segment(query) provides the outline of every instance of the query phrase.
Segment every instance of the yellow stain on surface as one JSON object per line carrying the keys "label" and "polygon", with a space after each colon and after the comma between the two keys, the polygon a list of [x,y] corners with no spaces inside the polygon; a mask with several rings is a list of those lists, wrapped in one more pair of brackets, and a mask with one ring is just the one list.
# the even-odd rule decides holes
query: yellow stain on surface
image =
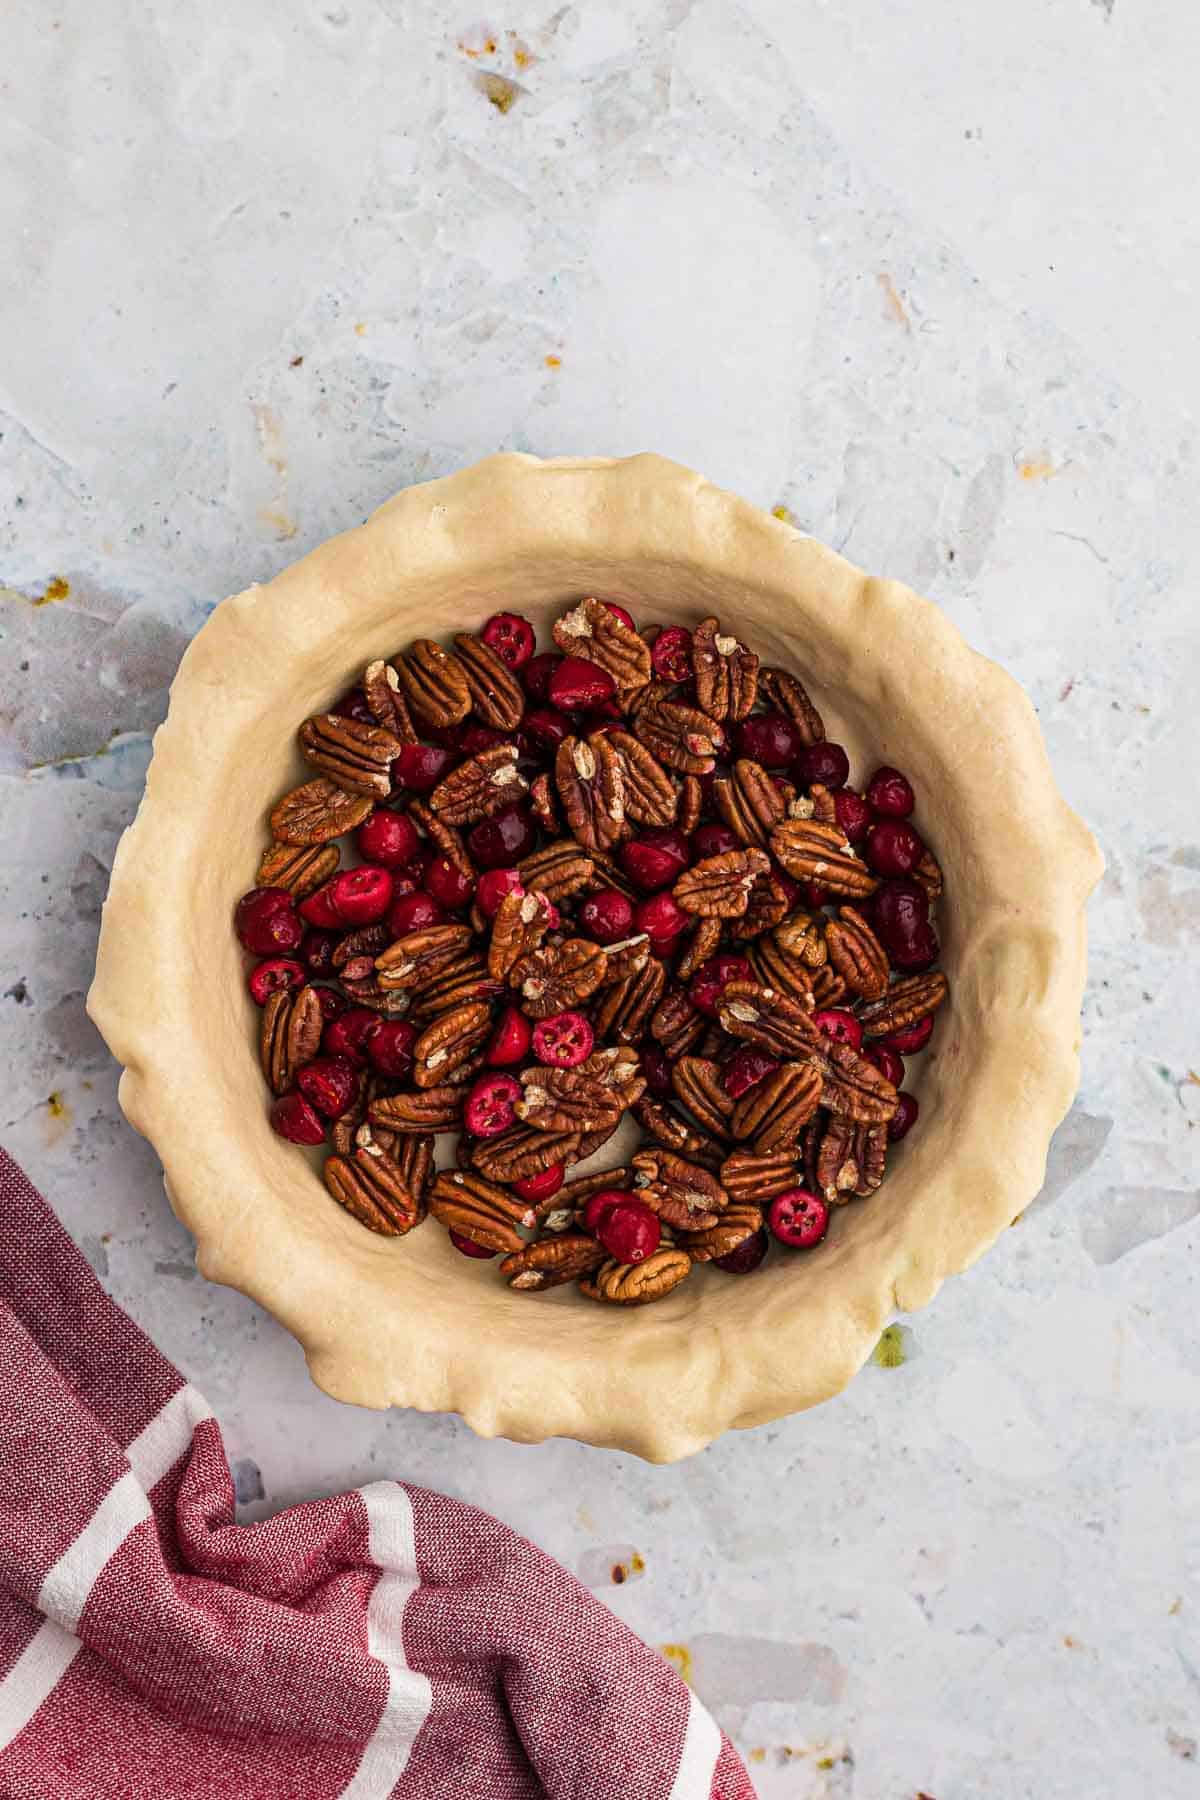
{"label": "yellow stain on surface", "polygon": [[907,1360],[902,1328],[897,1325],[891,1325],[884,1330],[872,1354],[871,1360],[878,1366],[885,1368],[894,1368],[902,1366]]}
{"label": "yellow stain on surface", "polygon": [[279,540],[289,540],[297,534],[298,525],[281,505],[265,505],[257,509],[257,516],[262,523],[270,528]]}
{"label": "yellow stain on surface", "polygon": [[911,319],[903,300],[889,273],[885,271],[877,273],[876,280],[884,298],[885,308],[885,316],[902,326],[905,331],[911,332],[912,328]]}
{"label": "yellow stain on surface", "polygon": [[644,1572],[646,1566],[644,1558],[639,1553],[634,1552],[631,1561],[631,1569],[634,1574],[640,1574]]}
{"label": "yellow stain on surface", "polygon": [[765,1747],[758,1746],[751,1749],[748,1753],[748,1759],[751,1763],[760,1764],[765,1762],[766,1758],[766,1751]]}
{"label": "yellow stain on surface", "polygon": [[1020,479],[1027,482],[1048,480],[1056,474],[1055,466],[1045,457],[1021,461],[1018,465],[1018,472]]}
{"label": "yellow stain on surface", "polygon": [[43,594],[33,599],[32,604],[36,608],[56,603],[65,599],[70,595],[71,590],[69,582],[63,577],[55,576],[49,582]]}
{"label": "yellow stain on surface", "polygon": [[489,72],[478,77],[478,84],[487,99],[501,114],[505,114],[512,108],[521,91],[514,82],[501,75]]}
{"label": "yellow stain on surface", "polygon": [[674,1666],[685,1682],[690,1683],[692,1676],[692,1659],[690,1651],[686,1645],[674,1643],[666,1643],[659,1646],[661,1653]]}
{"label": "yellow stain on surface", "polygon": [[1182,1596],[1177,1596],[1168,1609],[1168,1616],[1177,1616],[1181,1613],[1183,1606],[1183,1601]]}
{"label": "yellow stain on surface", "polygon": [[556,354],[550,353],[545,356],[544,361],[546,367],[552,369],[558,369],[562,364],[562,358]]}
{"label": "yellow stain on surface", "polygon": [[780,503],[771,508],[771,513],[774,518],[786,523],[792,523],[792,515],[786,505]]}
{"label": "yellow stain on surface", "polygon": [[360,321],[355,323],[354,328],[355,335],[361,338],[368,334],[368,323]]}
{"label": "yellow stain on surface", "polygon": [[69,1128],[72,1116],[70,1106],[59,1091],[53,1091],[46,1100],[45,1140],[48,1147],[60,1141]]}

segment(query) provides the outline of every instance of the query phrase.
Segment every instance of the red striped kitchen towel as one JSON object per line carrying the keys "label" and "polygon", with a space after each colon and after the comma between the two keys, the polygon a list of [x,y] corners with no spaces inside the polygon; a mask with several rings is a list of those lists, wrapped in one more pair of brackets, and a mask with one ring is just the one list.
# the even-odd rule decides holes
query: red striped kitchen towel
{"label": "red striped kitchen towel", "polygon": [[266,1522],[239,1526],[220,1430],[205,1403],[102,1290],[55,1216],[9,1158],[0,1151],[0,1797],[4,1800],[326,1800],[369,1800],[753,1800],[753,1789],[731,1746],[675,1673],[555,1562],[486,1514],[436,1494],[392,1480],[291,1508]]}

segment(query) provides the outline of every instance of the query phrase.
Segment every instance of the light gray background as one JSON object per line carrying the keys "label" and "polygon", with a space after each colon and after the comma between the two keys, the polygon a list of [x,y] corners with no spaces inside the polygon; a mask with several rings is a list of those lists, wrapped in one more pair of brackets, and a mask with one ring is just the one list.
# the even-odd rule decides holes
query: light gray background
{"label": "light gray background", "polygon": [[[491,1507],[579,1571],[648,1641],[686,1646],[695,1685],[742,1747],[766,1800],[1200,1795],[1200,1335],[1197,1331],[1200,822],[1197,818],[1197,129],[1200,15],[1186,0],[1016,0],[986,8],[961,0],[595,0],[473,15],[410,0],[7,0],[0,131],[0,451],[3,710],[3,1136],[68,1222],[109,1288],[209,1396],[224,1422],[247,1517],[378,1475],[403,1474]],[[534,1450],[476,1441],[452,1418],[352,1412],[316,1394],[293,1342],[245,1300],[196,1278],[189,1239],[165,1208],[155,1157],[118,1116],[113,1065],[82,1012],[106,875],[181,648],[216,598],[273,572],[404,485],[502,446],[546,452],[665,450],[795,520],[865,565],[921,587],[1032,692],[1064,791],[1101,836],[1109,871],[1094,904],[1083,1090],[1053,1149],[1046,1193],[993,1253],[905,1327],[903,1367],[869,1367],[841,1401],[664,1470],[560,1441]]]}

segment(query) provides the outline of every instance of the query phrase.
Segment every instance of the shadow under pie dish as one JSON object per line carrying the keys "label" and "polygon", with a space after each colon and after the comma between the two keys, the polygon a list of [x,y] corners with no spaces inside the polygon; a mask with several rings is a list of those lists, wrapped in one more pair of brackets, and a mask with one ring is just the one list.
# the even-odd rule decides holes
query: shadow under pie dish
{"label": "shadow under pie dish", "polygon": [[[528,1440],[563,1434],[665,1460],[696,1450],[726,1428],[760,1423],[835,1394],[867,1357],[893,1310],[913,1310],[983,1251],[1039,1190],[1049,1138],[1074,1094],[1084,959],[1083,906],[1101,868],[1093,840],[1057,794],[1031,707],[1008,676],[970,651],[939,611],[898,584],[867,578],[829,550],[681,467],[648,455],[617,462],[503,456],[398,495],[362,526],[217,609],[183,659],[138,816],[117,852],[90,1009],[124,1068],[122,1106],[160,1153],[173,1206],[197,1238],[201,1272],[249,1293],[296,1333],[319,1385],[353,1403],[460,1411],[476,1431]],[[297,727],[327,714],[363,670],[421,643],[450,645],[499,611],[525,615],[548,646],[552,622],[593,594],[626,609],[640,625],[697,627],[714,616],[768,667],[797,673],[859,780],[881,764],[901,767],[919,795],[918,821],[945,878],[939,963],[951,990],[931,1047],[906,1073],[921,1108],[920,1126],[891,1156],[884,1186],[862,1205],[837,1206],[818,1251],[775,1255],[747,1279],[699,1268],[651,1307],[596,1303],[568,1283],[532,1297],[497,1279],[497,1266],[462,1258],[432,1220],[398,1240],[372,1233],[329,1197],[316,1162],[268,1129],[258,1062],[258,1025],[229,918],[260,867],[265,819],[278,802],[345,753],[340,741],[297,744]],[[404,684],[407,699],[446,687],[446,673],[431,650]],[[763,1110],[766,1125],[805,1097],[798,1077]],[[680,1020],[671,1059],[706,1060]],[[851,923],[843,959],[872,954]],[[727,1188],[731,1206],[754,1204],[746,1179]],[[622,1164],[626,1146],[614,1138],[596,1161]],[[705,1105],[707,1072],[691,1067],[696,1106]],[[805,852],[813,820],[797,818],[793,836]],[[754,811],[753,781],[729,802]]]}

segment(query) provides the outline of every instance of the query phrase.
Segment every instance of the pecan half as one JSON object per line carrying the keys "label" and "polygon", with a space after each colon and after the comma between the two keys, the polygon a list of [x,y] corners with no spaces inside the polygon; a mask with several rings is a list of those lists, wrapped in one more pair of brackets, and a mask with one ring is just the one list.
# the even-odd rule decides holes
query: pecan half
{"label": "pecan half", "polygon": [[432,639],[416,639],[395,667],[410,708],[424,724],[436,728],[444,728],[460,723],[471,709],[471,694],[466,672],[461,663]]}
{"label": "pecan half", "polygon": [[593,1129],[581,1135],[573,1159],[577,1162],[583,1162],[607,1144],[620,1128],[622,1121],[621,1116],[614,1119],[610,1117]]}
{"label": "pecan half", "polygon": [[704,713],[686,705],[666,698],[669,690],[657,682],[645,689],[633,718],[633,733],[655,758],[680,774],[698,776],[710,773],[715,765],[715,756],[724,745],[724,734],[720,726]]}
{"label": "pecan half", "polygon": [[830,1117],[821,1135],[816,1154],[816,1177],[819,1191],[831,1204],[843,1204],[853,1197],[865,1198],[880,1186],[884,1174],[887,1142],[885,1126],[864,1124],[835,1114]]}
{"label": "pecan half", "polygon": [[386,798],[391,790],[390,766],[403,747],[399,738],[384,727],[329,713],[314,715],[305,721],[298,734],[302,755],[315,767],[344,790],[377,798]]}
{"label": "pecan half", "polygon": [[419,1217],[423,1218],[427,1210],[426,1195],[433,1169],[434,1137],[430,1134],[400,1136],[392,1153],[407,1187],[417,1203]]}
{"label": "pecan half", "polygon": [[406,934],[377,955],[375,963],[379,984],[385,991],[412,990],[441,971],[463,952],[470,949],[473,935],[469,926],[464,924],[446,924],[427,927]]}
{"label": "pecan half", "polygon": [[560,1235],[543,1238],[506,1257],[500,1265],[500,1273],[515,1291],[539,1291],[573,1281],[596,1270],[605,1260],[605,1252],[595,1239],[581,1232],[565,1232]]}
{"label": "pecan half", "polygon": [[803,963],[780,946],[776,932],[756,940],[748,949],[748,957],[761,985],[777,990],[797,1000],[807,1008],[812,1006],[812,973]]}
{"label": "pecan half", "polygon": [[766,1154],[740,1149],[731,1153],[720,1167],[720,1178],[732,1204],[751,1201],[764,1203],[798,1184],[797,1158],[794,1151],[776,1150]]}
{"label": "pecan half", "polygon": [[714,1169],[720,1165],[725,1153],[721,1145],[702,1131],[694,1129],[671,1107],[645,1093],[632,1109],[635,1118],[651,1138],[667,1148]]}
{"label": "pecan half", "polygon": [[860,1014],[867,1039],[876,1039],[908,1027],[938,1010],[948,996],[948,985],[945,977],[940,971],[904,977],[892,984],[883,997],[862,1009]]}
{"label": "pecan half", "polygon": [[693,632],[692,657],[698,703],[705,714],[717,721],[745,719],[752,710],[757,696],[759,659],[731,634],[723,633],[718,618],[711,617],[702,621]]}
{"label": "pecan half", "polygon": [[339,866],[340,853],[336,845],[295,845],[273,842],[262,855],[256,879],[256,886],[287,889],[298,900],[303,899],[334,874]]}
{"label": "pecan half", "polygon": [[381,1096],[370,1101],[368,1107],[368,1119],[371,1125],[402,1134],[434,1134],[459,1130],[465,1095],[462,1086],[447,1085],[418,1091]]}
{"label": "pecan half", "polygon": [[542,943],[553,919],[552,904],[544,893],[513,893],[504,896],[493,920],[488,953],[488,972],[494,979],[505,980],[518,962],[538,949]]}
{"label": "pecan half", "polygon": [[461,953],[445,964],[438,973],[422,983],[413,996],[412,1015],[417,1022],[431,1020],[467,1003],[494,999],[503,992],[503,983],[490,977],[481,958],[474,950]]}
{"label": "pecan half", "polygon": [[627,626],[599,599],[590,596],[557,620],[552,628],[553,641],[564,653],[594,662],[612,676],[619,693],[625,696],[642,688],[650,681],[652,667],[649,647],[641,635]]}
{"label": "pecan half", "polygon": [[741,1203],[728,1206],[714,1223],[705,1229],[679,1232],[678,1247],[685,1250],[694,1262],[712,1261],[729,1254],[747,1239],[762,1229],[763,1215],[760,1207],[751,1203]]}
{"label": "pecan half", "polygon": [[[376,1091],[373,1078],[365,1068],[357,1072],[355,1097],[347,1111],[331,1123],[329,1137],[334,1152],[344,1157],[351,1156],[355,1147],[357,1132],[364,1124],[369,1096]],[[394,1146],[394,1140],[388,1132],[382,1134],[383,1148],[391,1150]]]}
{"label": "pecan half", "polygon": [[687,983],[703,963],[716,953],[721,943],[723,926],[721,919],[708,917],[695,917],[685,948],[676,963],[675,971],[678,981]]}
{"label": "pecan half", "polygon": [[568,1163],[577,1160],[579,1137],[578,1132],[548,1133],[528,1127],[510,1131],[499,1137],[477,1141],[470,1152],[473,1168],[490,1180],[509,1183],[541,1173],[555,1163]]}
{"label": "pecan half", "polygon": [[780,948],[812,970],[826,963],[828,952],[823,927],[825,922],[823,915],[814,916],[805,911],[796,911],[775,929],[774,938]]}
{"label": "pecan half", "polygon": [[525,1245],[516,1227],[530,1228],[534,1222],[532,1208],[475,1171],[447,1170],[436,1174],[429,1191],[428,1204],[430,1213],[448,1228],[489,1249],[511,1252],[519,1251]]}
{"label": "pecan half", "polygon": [[823,1078],[821,1104],[832,1112],[860,1122],[885,1124],[896,1110],[897,1091],[881,1072],[852,1049],[850,1045],[826,1038],[823,1042],[822,1053],[817,1059],[822,1068]]}
{"label": "pecan half", "polygon": [[323,1166],[323,1179],[330,1194],[349,1213],[369,1229],[382,1235],[394,1236],[405,1235],[419,1220],[419,1206],[398,1162],[367,1135],[367,1143],[357,1147],[349,1157],[331,1155]]}
{"label": "pecan half", "polygon": [[498,744],[470,757],[452,770],[431,792],[428,804],[444,823],[456,827],[472,824],[509,806],[527,790],[527,783],[517,767],[518,750],[516,744]]}
{"label": "pecan half", "polygon": [[595,863],[572,838],[563,838],[533,853],[517,865],[522,884],[528,891],[544,893],[550,900],[557,902],[585,888],[594,877]]}
{"label": "pecan half", "polygon": [[576,840],[586,849],[606,849],[626,835],[624,782],[620,760],[607,737],[601,734],[594,734],[585,740],[569,736],[559,745],[555,760],[555,781],[565,817]]}
{"label": "pecan half", "polygon": [[665,986],[666,971],[663,963],[651,956],[642,968],[619,982],[606,988],[596,1006],[593,1023],[599,1038],[615,1038],[619,1043],[636,1044],[645,1034],[652,1014],[657,1006]]}
{"label": "pecan half", "polygon": [[477,873],[459,831],[437,815],[430,806],[414,798],[408,805],[408,815],[421,829],[439,852],[447,857],[456,869],[469,880],[475,881]]}
{"label": "pecan half", "polygon": [[671,1068],[672,1085],[677,1097],[707,1131],[718,1137],[728,1136],[735,1103],[725,1089],[719,1065],[712,1060],[684,1055]]}
{"label": "pecan half", "polygon": [[820,823],[814,820],[787,820],[775,828],[771,835],[771,849],[786,872],[798,880],[816,882],[838,895],[863,896],[870,894],[878,885],[878,879],[857,857],[839,827]]}
{"label": "pecan half", "polygon": [[590,853],[594,864],[593,873],[588,884],[588,892],[595,892],[605,887],[614,887],[628,899],[635,901],[642,897],[614,858],[607,851],[595,850]]}
{"label": "pecan half", "polygon": [[375,958],[390,942],[390,933],[386,924],[378,923],[350,932],[335,945],[331,960],[333,969],[346,981],[355,983],[367,980],[373,975]]}
{"label": "pecan half", "polygon": [[800,731],[804,745],[808,747],[826,738],[825,728],[820,715],[800,681],[789,672],[772,667],[762,668],[759,675],[760,697],[765,698],[771,706],[787,715]]}
{"label": "pecan half", "polygon": [[629,1305],[647,1304],[662,1298],[680,1284],[691,1270],[692,1262],[687,1253],[676,1248],[659,1249],[640,1263],[626,1265],[607,1260],[593,1275],[580,1281],[580,1291],[588,1297],[614,1304]]}
{"label": "pecan half", "polygon": [[822,1009],[839,1006],[846,993],[846,985],[843,978],[834,971],[830,965],[826,965],[812,971],[812,1001],[815,1008]]}
{"label": "pecan half", "polygon": [[827,1046],[827,1041],[813,1023],[809,1007],[800,1000],[759,984],[733,982],[725,986],[719,1003],[718,1014],[721,1025],[732,1036],[757,1044],[783,1060],[803,1056]]}
{"label": "pecan half", "polygon": [[927,847],[913,871],[913,876],[925,889],[931,901],[938,899],[943,891],[943,875],[940,864]]}
{"label": "pecan half", "polygon": [[[823,785],[815,782],[810,784],[807,811],[793,811],[789,806],[789,815],[794,818],[810,818],[819,823],[830,825],[836,825],[836,805],[833,793]],[[797,801],[793,805],[800,806],[801,802]]]}
{"label": "pecan half", "polygon": [[757,938],[780,922],[786,915],[789,903],[788,895],[776,873],[770,870],[756,877],[751,887],[745,916],[733,923],[732,936],[737,942],[749,941]]}
{"label": "pecan half", "polygon": [[418,1037],[413,1047],[414,1065],[413,1078],[417,1087],[425,1089],[450,1082],[453,1074],[472,1058],[491,1033],[491,1009],[486,1003],[478,1001],[464,1004],[440,1015]]}
{"label": "pecan half", "polygon": [[403,744],[416,743],[417,736],[395,668],[380,658],[367,665],[363,675],[362,686],[368,708],[377,724],[392,732]]}
{"label": "pecan half", "polygon": [[740,1099],[731,1121],[733,1135],[740,1140],[751,1139],[756,1154],[762,1155],[781,1148],[795,1148],[801,1130],[816,1110],[822,1091],[822,1074],[812,1063],[789,1062],[782,1065],[757,1083]]}
{"label": "pecan half", "polygon": [[731,775],[715,777],[712,784],[713,805],[721,817],[743,842],[765,848],[772,830],[785,816],[784,802],[770,774],[755,760],[743,758],[736,760]]}
{"label": "pecan half", "polygon": [[697,1045],[707,1029],[705,1017],[693,1004],[685,989],[674,989],[665,996],[656,1009],[650,1021],[650,1034],[670,1059],[681,1057]]}
{"label": "pecan half", "polygon": [[648,934],[641,933],[617,943],[603,946],[605,961],[605,970],[601,988],[622,983],[631,976],[642,972],[652,960]]}
{"label": "pecan half", "polygon": [[850,990],[870,1001],[879,1001],[887,992],[890,972],[887,954],[862,915],[853,907],[843,905],[839,917],[826,923],[825,936],[829,959]]}
{"label": "pecan half", "polygon": [[719,1181],[708,1169],[693,1163],[664,1148],[637,1151],[632,1160],[634,1169],[633,1186],[637,1196],[669,1226],[690,1231],[703,1230],[716,1223],[727,1203],[727,1196]]}
{"label": "pecan half", "polygon": [[770,868],[770,858],[757,847],[724,852],[697,862],[679,876],[672,890],[676,902],[684,911],[706,917],[737,918],[745,914],[753,881]]}
{"label": "pecan half", "polygon": [[576,1131],[587,1134],[611,1122],[615,1124],[645,1090],[645,1079],[639,1075],[637,1053],[628,1047],[611,1046],[593,1052],[584,1062],[572,1068],[535,1067],[522,1072],[523,1097],[514,1108],[524,1122],[544,1132]]}
{"label": "pecan half", "polygon": [[675,821],[679,803],[679,794],[673,782],[648,750],[633,736],[624,730],[607,733],[607,740],[617,756],[624,786],[625,814],[639,825],[667,826]]}
{"label": "pecan half", "polygon": [[555,838],[561,835],[562,827],[558,809],[557,792],[549,774],[543,771],[532,780],[529,791],[529,803],[530,809],[543,832]]}
{"label": "pecan half", "polygon": [[304,783],[283,796],[269,814],[270,828],[274,838],[288,845],[317,845],[350,832],[366,820],[374,809],[374,799],[368,795],[348,792],[332,780],[321,777]]}
{"label": "pecan half", "polygon": [[531,1018],[542,1019],[575,1006],[597,990],[604,978],[606,966],[604,953],[597,944],[581,938],[569,938],[557,945],[548,945],[522,958],[509,972],[509,984],[519,991],[522,1009]]}
{"label": "pecan half", "polygon": [[704,803],[704,792],[696,775],[685,775],[681,784],[678,800],[677,827],[685,835],[689,835],[699,823]]}
{"label": "pecan half", "polygon": [[324,1025],[324,1019],[317,993],[310,984],[296,990],[274,992],[268,998],[260,1019],[259,1047],[261,1067],[268,1084],[274,1093],[281,1094],[291,1087],[297,1070],[316,1055]]}
{"label": "pecan half", "polygon": [[473,711],[485,725],[502,732],[515,732],[520,724],[526,704],[523,690],[510,669],[482,639],[468,634],[456,634],[454,639],[456,658],[464,673],[470,693]]}

